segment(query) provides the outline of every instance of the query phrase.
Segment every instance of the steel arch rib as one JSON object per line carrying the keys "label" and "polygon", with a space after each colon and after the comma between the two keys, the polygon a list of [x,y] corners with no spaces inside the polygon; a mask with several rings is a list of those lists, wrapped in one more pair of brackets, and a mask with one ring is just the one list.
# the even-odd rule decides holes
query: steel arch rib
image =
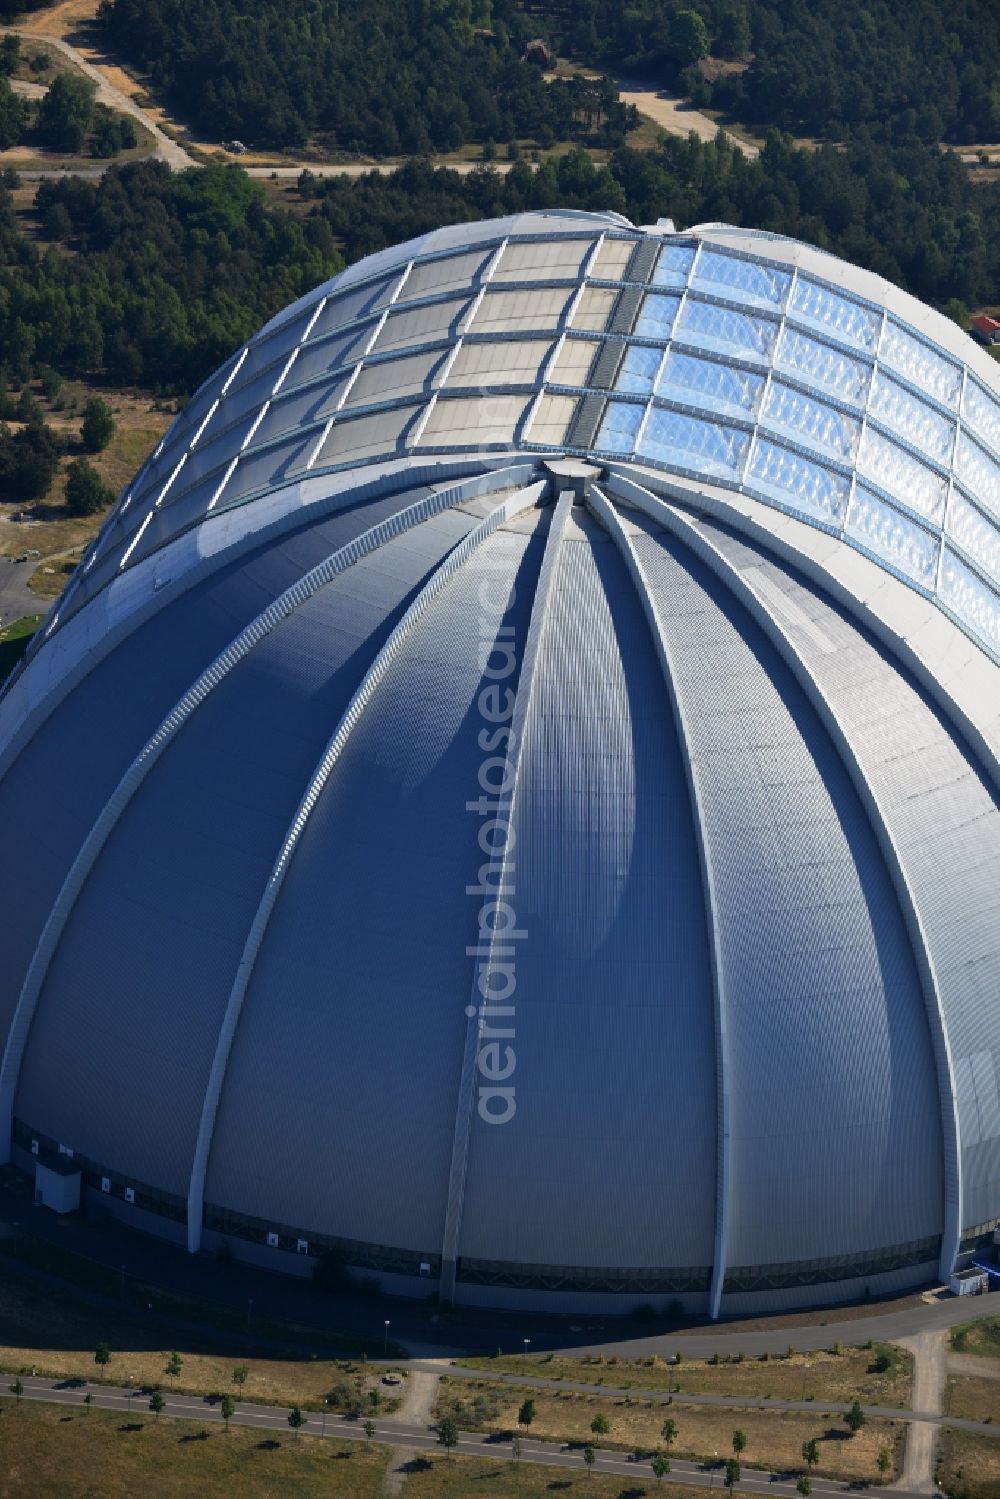
{"label": "steel arch rib", "polygon": [[715,878],[697,772],[690,756],[684,711],[675,686],[670,650],[640,561],[616,511],[596,485],[590,490],[589,501],[595,514],[608,531],[623,558],[649,626],[673,714],[675,730],[684,767],[698,850],[707,930],[709,934],[715,1021],[717,1097],[717,1149],[716,1200],[713,1267],[709,1296],[710,1317],[718,1318],[727,1260],[731,1166],[731,1116],[728,1081],[729,1059],[725,970],[722,955]]}
{"label": "steel arch rib", "polygon": [[[477,964],[474,973],[456,1107],[442,1246],[442,1258],[439,1294],[445,1304],[454,1300],[459,1238],[463,1216],[479,1037],[483,1023],[480,1011],[484,999],[478,985],[479,975],[492,967],[495,942],[491,936],[489,954],[484,965]],[[520,775],[525,731],[531,707],[532,690],[543,642],[548,609],[557,573],[560,543],[573,501],[572,491],[564,491],[559,497],[551,521],[533,603],[511,721],[508,760],[513,756],[512,777],[508,800],[508,814],[512,819]],[[499,897],[508,887],[508,853],[505,849],[497,891]]]}
{"label": "steel arch rib", "polygon": [[20,992],[0,1063],[0,1162],[10,1160],[13,1109],[21,1065],[37,1003],[53,957],[77,899],[101,851],[127,807],[149,773],[179,731],[214,690],[273,629],[334,578],[395,537],[479,492],[479,480],[456,484],[424,498],[368,530],[315,566],[255,617],[207,667],[169,713],[124,774],[86,838],[64,880],[42,932]]}
{"label": "steel arch rib", "polygon": [[689,547],[739,601],[770,640],[800,686],[831,739],[850,778],[886,864],[917,962],[935,1063],[940,1104],[944,1170],[944,1224],[939,1270],[942,1281],[948,1281],[959,1251],[962,1219],[962,1183],[959,1123],[953,1061],[937,973],[924,927],[904,864],[876,793],[872,790],[859,759],[815,673],[765,601],[690,518],[633,482],[622,479],[614,481],[623,496]]}
{"label": "steel arch rib", "polygon": [[228,1062],[244,1002],[264,937],[292,860],[309,819],[352,732],[416,624],[475,550],[507,520],[538,502],[548,485],[543,479],[502,501],[444,560],[401,619],[373,661],[347,707],[312,776],[286,834],[253,918],[225,1009],[205,1093],[189,1183],[187,1216],[188,1248],[193,1253],[200,1248],[206,1178],[211,1145]]}

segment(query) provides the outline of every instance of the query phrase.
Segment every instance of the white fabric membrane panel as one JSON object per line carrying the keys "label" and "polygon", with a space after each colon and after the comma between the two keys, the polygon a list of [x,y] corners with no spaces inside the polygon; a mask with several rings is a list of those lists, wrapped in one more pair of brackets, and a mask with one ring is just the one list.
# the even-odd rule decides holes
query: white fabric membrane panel
{"label": "white fabric membrane panel", "polygon": [[730,415],[752,419],[758,408],[765,383],[765,377],[715,361],[694,357],[674,348],[668,352],[656,388],[657,396],[691,405],[701,405],[720,415]]}
{"label": "white fabric membrane panel", "polygon": [[615,239],[605,237],[598,251],[590,273],[594,277],[600,279],[621,280],[624,276],[628,263],[637,242],[635,239]]}
{"label": "white fabric membrane panel", "polygon": [[477,333],[519,331],[546,331],[555,330],[568,306],[573,293],[569,288],[541,288],[537,290],[489,289],[470,323],[471,330]]}
{"label": "white fabric membrane panel", "polygon": [[473,451],[480,445],[513,442],[517,425],[531,402],[525,396],[495,395],[479,398],[439,399],[430,414],[420,438],[420,446],[461,446]]}
{"label": "white fabric membrane panel", "polygon": [[749,490],[759,489],[766,496],[776,499],[783,505],[816,517],[839,528],[845,519],[851,483],[847,478],[760,436],[757,442],[746,483]]}
{"label": "white fabric membrane panel", "polygon": [[449,388],[455,386],[484,386],[536,383],[553,345],[550,340],[517,339],[502,343],[491,342],[482,344],[466,341],[461,345],[443,384]]}
{"label": "white fabric membrane panel", "polygon": [[860,436],[860,422],[835,409],[777,380],[771,380],[760,419],[791,437],[847,463],[852,459]]}
{"label": "white fabric membrane panel", "polygon": [[537,242],[511,241],[505,248],[498,264],[491,277],[491,284],[515,281],[566,279],[577,279],[580,275],[587,257],[593,249],[594,238],[563,240],[555,239]]}
{"label": "white fabric membrane panel", "polygon": [[871,377],[872,366],[808,335],[785,323],[775,356],[775,367],[809,385],[817,386],[839,399],[857,406],[864,406]]}
{"label": "white fabric membrane panel", "polygon": [[688,299],[678,320],[676,334],[685,340],[719,352],[765,363],[769,361],[777,337],[779,325],[771,321],[692,299]]}
{"label": "white fabric membrane panel", "polygon": [[455,290],[466,290],[482,273],[496,250],[496,244],[470,252],[415,263],[400,293],[399,302],[407,302]]}
{"label": "white fabric membrane panel", "polygon": [[619,294],[616,289],[591,286],[586,286],[574,311],[571,324],[574,330],[602,332],[606,327]]}
{"label": "white fabric membrane panel", "polygon": [[865,486],[857,482],[851,501],[844,530],[867,549],[927,589],[934,587],[941,542],[937,538],[882,500]]}
{"label": "white fabric membrane panel", "polygon": [[360,406],[395,400],[424,391],[429,394],[435,373],[442,367],[447,357],[447,350],[425,352],[373,364],[365,363],[351,387],[344,407],[355,408]]}
{"label": "white fabric membrane panel", "polygon": [[389,278],[332,295],[325,305],[310,332],[310,342],[320,339],[359,318],[370,316],[381,310],[388,302],[399,275],[395,274]]}
{"label": "white fabric membrane panel", "polygon": [[789,303],[789,310],[818,329],[850,343],[863,350],[874,353],[878,343],[882,320],[881,315],[850,298],[832,290],[801,274],[796,278]]}
{"label": "white fabric membrane panel", "polygon": [[248,448],[253,450],[287,433],[298,432],[312,424],[324,420],[333,413],[346,385],[346,379],[342,377],[329,386],[313,387],[289,394],[285,399],[275,398],[268,407],[248,444]]}
{"label": "white fabric membrane panel", "polygon": [[927,403],[921,400],[879,369],[875,372],[869,404],[869,413],[938,463],[947,466],[950,462],[954,445],[956,425]]}
{"label": "white fabric membrane panel", "polygon": [[932,471],[919,459],[868,426],[865,431],[858,457],[858,469],[900,502],[939,526],[943,521],[948,482]]}
{"label": "white fabric membrane panel", "polygon": [[320,342],[310,341],[299,350],[281,386],[282,391],[287,391],[321,378],[356,361],[372,331],[372,327],[359,328],[345,336],[335,336]]}
{"label": "white fabric membrane panel", "polygon": [[585,385],[592,365],[600,346],[597,341],[574,338],[565,338],[548,375],[550,383],[579,386]]}
{"label": "white fabric membrane panel", "polygon": [[947,518],[947,532],[979,567],[1000,586],[1000,529],[965,499],[959,490],[955,489],[949,502]]}
{"label": "white fabric membrane panel", "polygon": [[952,409],[957,409],[962,380],[962,369],[890,319],[887,323],[879,351],[879,360],[899,373],[912,384]]}
{"label": "white fabric membrane panel", "polygon": [[739,301],[762,307],[780,309],[784,307],[792,277],[788,273],[768,265],[744,260],[712,250],[703,248],[693,272],[692,284]]}
{"label": "white fabric membrane panel", "polygon": [[672,467],[683,468],[735,481],[742,472],[751,439],[748,432],[701,420],[676,411],[655,407],[650,410],[647,422],[636,449],[637,456],[650,459]]}
{"label": "white fabric membrane panel", "polygon": [[394,310],[388,317],[373,343],[371,352],[387,352],[393,349],[445,340],[452,336],[464,313],[471,303],[469,297],[459,297],[432,304]]}

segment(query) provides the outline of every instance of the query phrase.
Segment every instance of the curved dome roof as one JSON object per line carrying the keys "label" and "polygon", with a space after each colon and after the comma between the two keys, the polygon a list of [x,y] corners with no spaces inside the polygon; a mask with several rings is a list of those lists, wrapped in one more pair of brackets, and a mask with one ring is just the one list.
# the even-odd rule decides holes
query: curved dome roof
{"label": "curved dome roof", "polygon": [[0,703],[0,901],[12,920],[0,957],[0,1115],[16,1150],[68,1145],[115,1208],[189,1242],[333,1250],[407,1288],[428,1272],[460,1300],[673,1293],[716,1310],[766,1295],[783,1305],[910,1283],[943,1269],[1000,1217],[1000,602],[1000,387],[989,359],[952,325],[883,282],[797,243],[725,227],[635,229],[616,216],[544,214],[448,229],[364,261],[276,318],[199,391],[122,498]]}

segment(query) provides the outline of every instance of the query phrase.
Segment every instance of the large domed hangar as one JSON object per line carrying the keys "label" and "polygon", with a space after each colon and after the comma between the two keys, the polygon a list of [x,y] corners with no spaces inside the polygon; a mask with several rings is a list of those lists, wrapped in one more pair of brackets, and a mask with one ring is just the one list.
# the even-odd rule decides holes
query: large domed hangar
{"label": "large domed hangar", "polygon": [[551,212],[445,229],[361,262],[275,318],[201,388],[120,500],[0,699],[1,1144],[18,1166],[69,1152],[87,1203],[185,1244],[302,1271],[324,1250],[398,1291],[471,1303],[571,1309],[674,1300],[711,1313],[836,1301],[936,1280],[991,1240],[1000,1214],[1000,383],[995,364],[955,326],[881,280],[802,244],[720,225],[636,229],[619,216]]}

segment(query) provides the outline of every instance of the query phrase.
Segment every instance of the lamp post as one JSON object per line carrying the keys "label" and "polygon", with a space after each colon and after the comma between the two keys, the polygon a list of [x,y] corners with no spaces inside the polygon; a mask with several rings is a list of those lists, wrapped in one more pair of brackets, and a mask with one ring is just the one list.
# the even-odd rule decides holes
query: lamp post
{"label": "lamp post", "polygon": [[328,1404],[328,1397],[324,1397],[324,1407],[322,1413],[322,1435],[325,1436],[325,1427]]}
{"label": "lamp post", "polygon": [[388,1350],[388,1340],[390,1323],[390,1319],[385,1319],[384,1324],[385,1331],[384,1350],[384,1354],[387,1358]]}
{"label": "lamp post", "polygon": [[530,1345],[530,1338],[523,1338],[523,1350],[522,1373],[526,1373],[526,1363],[529,1345]]}

